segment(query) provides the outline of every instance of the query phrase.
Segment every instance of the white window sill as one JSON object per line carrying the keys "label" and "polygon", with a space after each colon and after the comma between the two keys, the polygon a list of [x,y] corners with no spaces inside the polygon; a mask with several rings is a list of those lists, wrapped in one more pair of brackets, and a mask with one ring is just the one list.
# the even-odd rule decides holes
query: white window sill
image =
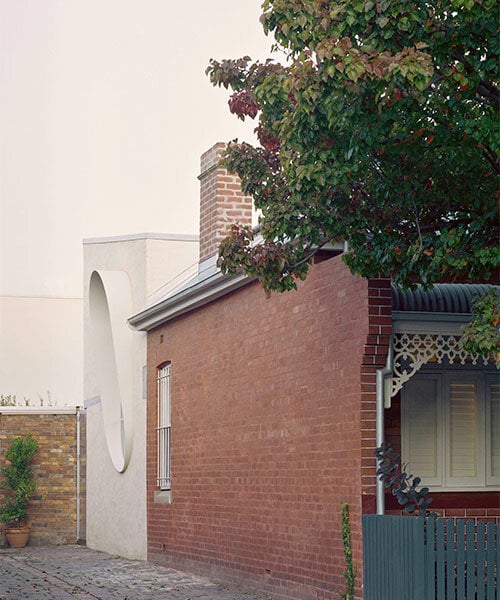
{"label": "white window sill", "polygon": [[161,504],[171,504],[172,502],[171,490],[165,490],[159,491],[159,490],[154,492],[154,503]]}

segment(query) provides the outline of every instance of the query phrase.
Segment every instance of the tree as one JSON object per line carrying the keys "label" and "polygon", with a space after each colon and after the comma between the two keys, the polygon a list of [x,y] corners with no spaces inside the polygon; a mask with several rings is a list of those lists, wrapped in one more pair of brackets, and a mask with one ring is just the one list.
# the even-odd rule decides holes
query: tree
{"label": "tree", "polygon": [[481,298],[476,298],[473,305],[473,318],[472,322],[463,327],[461,340],[460,341],[462,347],[471,354],[482,355],[494,355],[497,367],[500,368],[500,292],[495,287]]}
{"label": "tree", "polygon": [[261,210],[260,231],[262,242],[256,243],[251,229],[235,225],[220,247],[219,264],[224,273],[242,272],[259,278],[266,289],[282,291],[296,287],[296,280],[305,278],[314,252],[330,241],[345,240],[349,247],[343,258],[352,271],[365,277],[388,276],[405,288],[417,282],[488,280],[499,264],[496,190],[499,170],[498,147],[498,118],[499,114],[497,4],[494,0],[264,0],[261,20],[266,33],[274,33],[276,47],[288,56],[285,65],[271,60],[253,64],[248,56],[238,60],[211,60],[207,71],[213,84],[232,89],[228,107],[240,118],[257,118],[258,147],[235,141],[227,147],[225,167],[241,176],[243,191],[253,197],[256,208]]}

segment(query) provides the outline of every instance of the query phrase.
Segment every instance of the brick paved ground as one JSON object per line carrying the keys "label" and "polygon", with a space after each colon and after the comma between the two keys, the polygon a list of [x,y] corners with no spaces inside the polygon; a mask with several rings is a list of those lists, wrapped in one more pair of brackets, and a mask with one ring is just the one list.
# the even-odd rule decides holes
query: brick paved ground
{"label": "brick paved ground", "polygon": [[20,550],[0,549],[0,600],[64,600],[69,599],[90,600],[96,599],[101,600],[272,600],[268,597],[259,596],[243,590],[235,590],[201,577],[139,561],[128,560],[78,546],[52,546],[48,547],[28,547]]}

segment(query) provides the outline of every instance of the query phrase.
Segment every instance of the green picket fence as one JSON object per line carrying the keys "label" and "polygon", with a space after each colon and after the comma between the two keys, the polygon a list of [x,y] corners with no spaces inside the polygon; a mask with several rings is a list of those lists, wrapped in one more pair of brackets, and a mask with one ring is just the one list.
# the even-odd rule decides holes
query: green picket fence
{"label": "green picket fence", "polygon": [[362,520],[363,540],[364,600],[500,600],[497,582],[500,562],[500,528],[497,524],[450,519],[394,516],[364,515]]}

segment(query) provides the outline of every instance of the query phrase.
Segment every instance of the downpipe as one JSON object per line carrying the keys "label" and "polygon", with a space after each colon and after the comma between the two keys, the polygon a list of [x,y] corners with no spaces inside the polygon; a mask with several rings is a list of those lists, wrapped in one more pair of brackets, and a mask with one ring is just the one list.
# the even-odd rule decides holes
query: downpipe
{"label": "downpipe", "polygon": [[[385,382],[387,378],[393,374],[393,338],[391,337],[386,364],[384,368],[376,371],[376,447],[381,447],[385,439],[384,422],[385,398]],[[384,484],[377,475],[376,478],[376,511],[377,515],[385,515],[385,493]],[[380,462],[377,461],[376,469],[378,470]]]}
{"label": "downpipe", "polygon": [[81,408],[77,406],[76,411],[76,542],[80,540],[81,503],[80,496],[81,486],[81,448],[80,450],[81,442]]}

